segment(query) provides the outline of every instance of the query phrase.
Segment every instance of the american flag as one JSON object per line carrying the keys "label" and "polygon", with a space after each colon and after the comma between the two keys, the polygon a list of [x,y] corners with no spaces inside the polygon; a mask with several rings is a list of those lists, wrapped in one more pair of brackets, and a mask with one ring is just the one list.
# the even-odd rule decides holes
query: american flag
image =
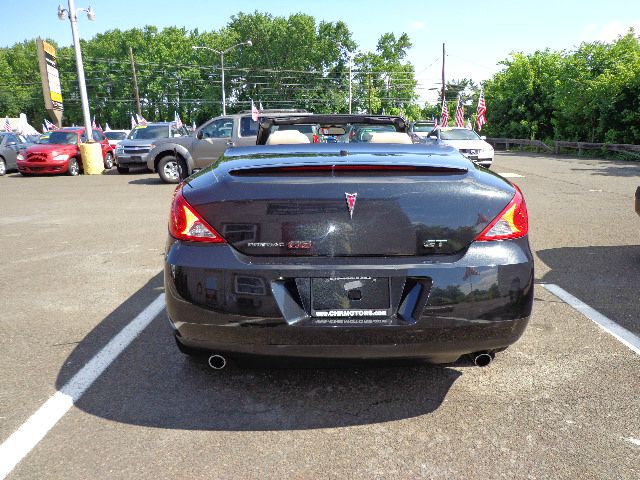
{"label": "american flag", "polygon": [[457,106],[456,111],[455,117],[456,127],[463,127],[464,125],[464,108],[461,94],[459,94],[459,98]]}
{"label": "american flag", "polygon": [[92,122],[92,129],[97,129],[97,123],[96,125],[95,115]]}
{"label": "american flag", "polygon": [[134,129],[137,125],[137,123],[133,115],[131,115],[131,129]]}
{"label": "american flag", "polygon": [[259,104],[259,111],[262,112],[264,110],[261,101]]}
{"label": "american flag", "polygon": [[448,126],[448,120],[449,118],[448,109],[445,98],[443,98],[442,102],[441,119],[440,124],[443,128],[444,127]]}
{"label": "american flag", "polygon": [[477,110],[477,115],[476,122],[478,131],[480,131],[483,125],[487,123],[486,114],[486,107],[484,95],[484,91],[481,91],[478,103]]}
{"label": "american flag", "polygon": [[3,128],[6,132],[12,132],[12,130],[11,125],[9,121],[8,117],[9,116],[5,117]]}
{"label": "american flag", "polygon": [[183,125],[183,123],[177,111],[174,114],[174,120],[176,129],[178,130],[182,129]]}
{"label": "american flag", "polygon": [[256,122],[258,121],[260,114],[253,101],[252,99],[251,101],[251,110],[252,120]]}
{"label": "american flag", "polygon": [[48,132],[49,131],[53,131],[57,129],[57,126],[45,118],[44,121]]}

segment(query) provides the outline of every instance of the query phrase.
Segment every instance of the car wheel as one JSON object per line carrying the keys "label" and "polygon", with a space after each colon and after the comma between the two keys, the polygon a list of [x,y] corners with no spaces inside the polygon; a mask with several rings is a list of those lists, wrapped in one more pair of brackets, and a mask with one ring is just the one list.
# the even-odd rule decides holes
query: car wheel
{"label": "car wheel", "polygon": [[129,167],[119,166],[117,166],[117,169],[118,173],[123,174],[125,174],[129,173]]}
{"label": "car wheel", "polygon": [[80,168],[78,162],[76,158],[70,158],[68,162],[67,174],[71,176],[78,176],[80,172]]}
{"label": "car wheel", "polygon": [[6,164],[4,160],[0,158],[0,176],[4,176],[6,173]]}
{"label": "car wheel", "polygon": [[113,157],[112,153],[108,152],[105,157],[104,161],[104,165],[105,169],[110,169],[112,168],[114,164]]}
{"label": "car wheel", "polygon": [[171,155],[169,155],[164,157],[159,161],[157,169],[159,175],[162,181],[166,183],[179,183],[180,179],[180,166],[177,158]]}

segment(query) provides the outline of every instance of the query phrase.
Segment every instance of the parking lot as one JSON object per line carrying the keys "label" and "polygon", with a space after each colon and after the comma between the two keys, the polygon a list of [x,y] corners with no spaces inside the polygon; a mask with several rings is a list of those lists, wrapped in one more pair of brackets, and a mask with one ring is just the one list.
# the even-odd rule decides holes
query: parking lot
{"label": "parking lot", "polygon": [[[536,256],[536,299],[530,325],[523,338],[483,369],[464,359],[454,365],[352,366],[345,368],[232,368],[216,372],[183,356],[176,348],[164,313],[153,308],[162,292],[162,258],[169,207],[174,186],[161,184],[156,174],[142,173],[24,178],[14,173],[0,179],[3,212],[0,218],[0,282],[3,306],[0,314],[0,444],[7,440],[58,391],[67,389],[79,372],[90,380],[85,390],[75,389],[75,404],[56,415],[45,412],[38,419],[39,434],[26,435],[34,445],[6,478],[302,478],[523,478],[640,479],[640,345],[624,344],[542,285],[553,284],[633,334],[640,337],[640,219],[633,209],[633,195],[640,182],[640,164],[514,153],[498,153],[493,168],[521,186],[530,215],[530,240]],[[133,320],[141,333],[117,341],[125,350],[101,366],[84,369]],[[0,456],[0,466],[11,461]]]}

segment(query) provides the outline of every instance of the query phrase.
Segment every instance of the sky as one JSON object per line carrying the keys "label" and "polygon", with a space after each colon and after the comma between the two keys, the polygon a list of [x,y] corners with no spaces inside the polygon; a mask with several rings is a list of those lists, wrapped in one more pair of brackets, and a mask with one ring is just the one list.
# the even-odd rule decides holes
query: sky
{"label": "sky", "polygon": [[[231,0],[224,2],[213,0],[170,1],[166,0],[76,0],[76,8],[92,6],[96,14],[96,20],[90,23],[84,15],[79,17],[78,26],[81,38],[90,38],[98,33],[117,28],[124,30],[149,25],[160,27],[175,26],[204,31],[216,30],[226,25],[231,16],[239,12],[262,11],[279,17],[301,12],[314,16],[317,21],[345,21],[361,51],[375,50],[377,40],[383,33],[392,32],[398,36],[406,32],[414,45],[407,56],[415,68],[420,100],[435,101],[441,77],[442,43],[446,45],[445,71],[447,80],[467,78],[480,82],[489,78],[502,67],[497,63],[508,58],[512,52],[532,53],[538,50],[572,50],[584,41],[611,41],[632,27],[640,34],[640,0],[609,0],[605,2],[590,0],[537,0],[533,1],[499,0],[441,2],[430,1],[399,2],[372,0],[339,0],[310,1],[278,0],[270,2],[251,0]],[[0,0],[4,19],[0,33],[0,47],[10,46],[17,42],[38,37],[50,38],[62,45],[72,45],[70,23],[57,19],[57,7],[60,2],[66,9],[68,0]]]}

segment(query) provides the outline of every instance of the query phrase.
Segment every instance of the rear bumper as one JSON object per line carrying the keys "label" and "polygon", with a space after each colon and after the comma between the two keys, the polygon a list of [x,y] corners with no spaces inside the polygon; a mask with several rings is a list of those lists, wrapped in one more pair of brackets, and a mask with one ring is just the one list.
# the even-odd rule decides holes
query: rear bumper
{"label": "rear bumper", "polygon": [[[464,256],[449,263],[433,263],[417,259],[342,259],[271,259],[247,258],[226,245],[194,245],[176,241],[169,241],[165,266],[165,281],[167,312],[179,342],[189,347],[212,351],[285,357],[348,358],[421,358],[437,363],[450,362],[467,353],[486,350],[500,350],[517,341],[527,326],[533,299],[533,261],[529,248],[528,239],[504,242],[473,243]],[[304,292],[305,278],[362,277],[389,277],[391,310],[385,325],[379,325],[367,317],[332,323],[319,324],[317,317],[311,317],[309,301]],[[253,292],[239,291],[238,286],[248,283],[257,287]],[[354,264],[354,260],[369,263]]]}
{"label": "rear bumper", "polygon": [[19,172],[31,174],[57,174],[66,172],[68,168],[68,159],[67,161],[45,162],[21,161],[17,161],[17,168]]}

